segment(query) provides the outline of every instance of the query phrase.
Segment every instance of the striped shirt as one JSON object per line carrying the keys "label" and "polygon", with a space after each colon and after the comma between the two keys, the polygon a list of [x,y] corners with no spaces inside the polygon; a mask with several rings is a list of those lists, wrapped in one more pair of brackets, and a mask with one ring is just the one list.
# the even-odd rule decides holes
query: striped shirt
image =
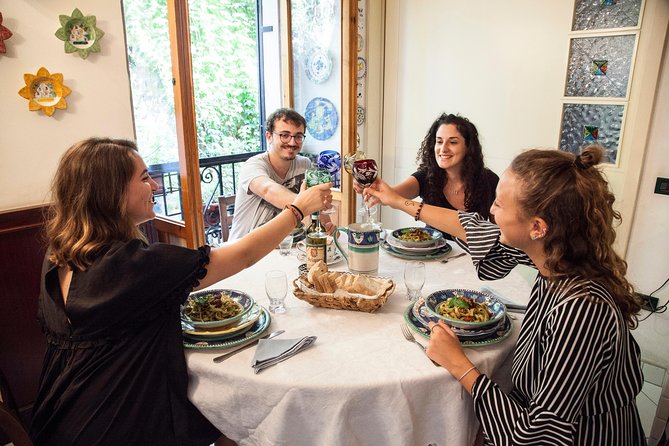
{"label": "striped shirt", "polygon": [[[548,280],[539,274],[534,284],[514,354],[512,370],[513,389],[508,396],[484,374],[478,377],[472,389],[475,410],[484,431],[486,444],[503,445],[646,445],[635,399],[643,384],[640,361],[640,351],[611,295],[601,284],[579,276]],[[501,279],[517,264],[533,265],[527,254],[499,243],[499,228],[475,214],[460,212],[460,221],[466,232],[469,249],[479,276],[483,280]]]}

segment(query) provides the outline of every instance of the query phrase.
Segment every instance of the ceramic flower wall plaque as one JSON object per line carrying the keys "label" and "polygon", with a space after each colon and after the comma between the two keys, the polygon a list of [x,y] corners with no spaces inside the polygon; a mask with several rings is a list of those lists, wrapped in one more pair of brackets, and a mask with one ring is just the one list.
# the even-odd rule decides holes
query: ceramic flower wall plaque
{"label": "ceramic flower wall plaque", "polygon": [[19,95],[29,100],[29,110],[32,111],[42,110],[45,115],[52,116],[56,109],[67,109],[67,104],[65,97],[71,93],[71,89],[63,84],[63,77],[62,73],[58,73],[50,74],[46,68],[41,67],[35,75],[28,73],[24,74],[24,80],[26,85],[19,91]]}
{"label": "ceramic flower wall plaque", "polygon": [[3,20],[2,13],[0,13],[0,53],[6,53],[6,44],[5,46],[4,40],[5,40],[9,39],[12,35],[12,33],[9,29],[2,25]]}
{"label": "ceramic flower wall plaque", "polygon": [[75,8],[71,16],[63,15],[59,16],[61,27],[55,34],[57,38],[65,42],[64,47],[66,53],[70,53],[77,52],[81,58],[86,59],[91,52],[100,52],[100,47],[99,40],[104,36],[104,32],[96,27],[96,16],[84,16],[79,9]]}

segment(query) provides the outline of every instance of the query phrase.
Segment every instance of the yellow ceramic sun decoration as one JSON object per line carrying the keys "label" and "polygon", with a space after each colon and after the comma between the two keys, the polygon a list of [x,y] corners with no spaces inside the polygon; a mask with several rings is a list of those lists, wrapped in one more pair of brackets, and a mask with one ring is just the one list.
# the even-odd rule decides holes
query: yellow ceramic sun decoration
{"label": "yellow ceramic sun decoration", "polygon": [[86,59],[90,53],[101,51],[99,40],[103,37],[104,32],[96,27],[96,17],[92,15],[90,16],[84,16],[78,8],[74,8],[71,16],[63,15],[59,15],[59,19],[61,26],[56,32],[55,36],[64,42],[64,48],[66,53],[70,53],[77,52],[81,58]]}
{"label": "yellow ceramic sun decoration", "polygon": [[65,97],[71,93],[71,89],[63,84],[63,77],[62,73],[56,73],[52,74],[45,68],[41,66],[36,75],[28,73],[24,74],[24,80],[26,85],[19,91],[19,95],[29,100],[29,111],[35,111],[40,110],[49,117],[53,115],[56,109],[67,109],[67,104]]}

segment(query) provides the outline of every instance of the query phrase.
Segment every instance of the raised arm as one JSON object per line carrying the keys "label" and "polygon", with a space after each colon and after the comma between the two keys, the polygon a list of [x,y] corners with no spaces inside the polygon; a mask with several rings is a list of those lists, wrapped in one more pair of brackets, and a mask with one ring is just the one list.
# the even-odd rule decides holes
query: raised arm
{"label": "raised arm", "polygon": [[267,176],[260,176],[253,179],[249,184],[249,190],[256,195],[262,198],[277,208],[282,209],[287,205],[292,203],[298,195]]}
{"label": "raised arm", "polygon": [[[289,209],[283,209],[277,216],[265,224],[255,229],[237,241],[211,250],[209,263],[206,268],[208,273],[201,281],[197,289],[205,288],[252,265],[273,250],[296,226],[296,218],[293,211]],[[296,206],[304,215],[308,215],[319,210],[325,210],[331,206],[332,196],[330,191],[331,183],[327,183],[311,187],[298,193],[290,204]]]}
{"label": "raised arm", "polygon": [[466,234],[459,220],[457,211],[436,206],[428,205],[404,197],[393,188],[388,185],[381,179],[377,179],[369,188],[365,188],[363,192],[366,199],[370,196],[376,198],[383,204],[402,211],[418,220],[422,221],[437,229],[450,234],[466,242]]}

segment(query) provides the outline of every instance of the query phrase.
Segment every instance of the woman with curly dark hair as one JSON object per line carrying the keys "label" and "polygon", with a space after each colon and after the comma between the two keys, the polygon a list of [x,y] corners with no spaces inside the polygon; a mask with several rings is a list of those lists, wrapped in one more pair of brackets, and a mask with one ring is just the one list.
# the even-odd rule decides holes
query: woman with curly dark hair
{"label": "woman with curly dark hair", "polygon": [[[482,149],[476,126],[466,118],[458,115],[442,113],[431,125],[421,144],[417,156],[418,170],[406,179],[393,187],[394,191],[403,197],[409,199],[421,197],[424,203],[449,209],[475,212],[487,219],[491,216],[489,210],[493,200],[499,176],[484,166]],[[363,189],[354,182],[356,192],[361,193]]]}
{"label": "woman with curly dark hair", "polygon": [[431,340],[427,350],[429,356],[448,370],[472,396],[487,444],[593,445],[597,444],[642,445],[646,443],[635,400],[643,384],[639,348],[629,330],[636,326],[640,306],[626,277],[627,264],[614,250],[615,224],[620,222],[620,215],[613,207],[614,198],[602,173],[595,166],[603,158],[601,146],[587,146],[579,156],[555,150],[530,150],[516,157],[500,179],[492,209],[495,225],[473,213],[457,212],[414,202],[400,196],[380,180],[364,191],[384,203],[418,218],[467,242],[480,278],[486,280],[500,279],[518,264],[525,264],[538,270],[514,354],[512,372],[513,390],[507,395],[487,376],[479,372],[462,349],[457,337],[445,323],[431,324]]}

